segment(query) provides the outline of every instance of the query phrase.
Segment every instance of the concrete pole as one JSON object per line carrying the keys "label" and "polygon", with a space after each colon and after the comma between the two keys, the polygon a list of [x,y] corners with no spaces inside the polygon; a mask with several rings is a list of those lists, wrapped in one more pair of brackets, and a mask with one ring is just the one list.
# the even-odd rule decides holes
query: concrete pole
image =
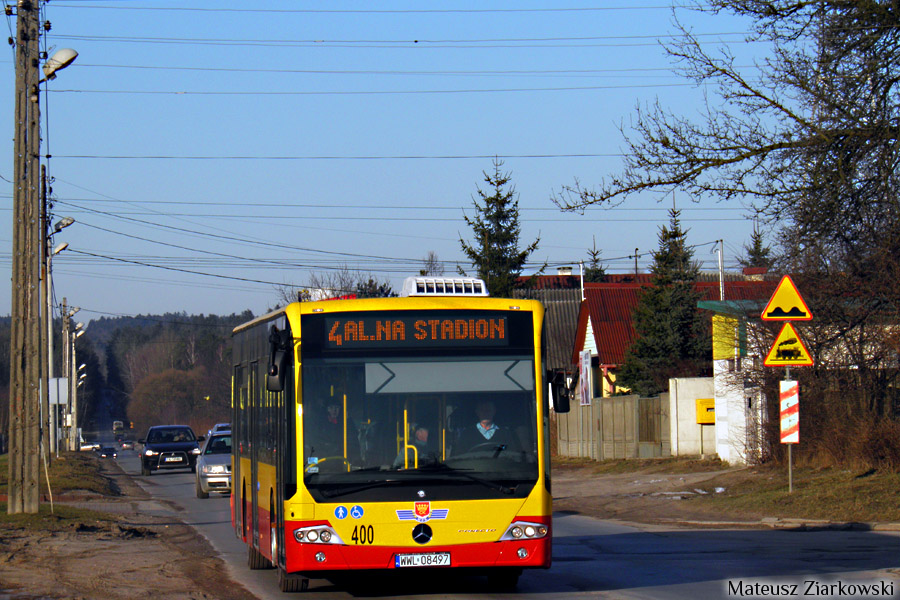
{"label": "concrete pole", "polygon": [[719,284],[720,292],[720,301],[724,301],[725,299],[724,265],[724,240],[720,238],[719,242],[718,257]]}
{"label": "concrete pole", "polygon": [[51,412],[49,379],[51,375],[50,371],[52,328],[51,304],[49,280],[50,239],[47,233],[47,206],[46,167],[41,164],[41,186],[40,203],[41,213],[40,234],[41,246],[41,285],[40,289],[41,315],[41,388],[42,394],[41,417],[41,454],[47,457],[47,464],[50,465],[50,455],[53,451],[55,445],[50,427],[51,421]]}
{"label": "concrete pole", "polygon": [[15,109],[14,160],[11,329],[10,354],[10,386],[8,514],[37,513],[39,506],[39,486],[40,381],[41,369],[40,342],[41,335],[39,282],[40,266],[40,216],[38,204],[40,142],[38,93],[39,73],[39,7],[37,2],[21,0],[16,4],[17,26],[15,53]]}
{"label": "concrete pole", "polygon": [[[67,304],[67,299],[63,297],[62,304],[62,314],[63,318],[62,333],[62,377],[71,378],[69,369],[70,365],[69,356],[69,339],[70,317]],[[65,414],[67,415],[71,414],[71,397],[67,397],[67,402]],[[68,446],[71,451],[71,431],[67,428],[65,439],[69,440]],[[71,421],[68,421],[64,427],[69,428]]]}

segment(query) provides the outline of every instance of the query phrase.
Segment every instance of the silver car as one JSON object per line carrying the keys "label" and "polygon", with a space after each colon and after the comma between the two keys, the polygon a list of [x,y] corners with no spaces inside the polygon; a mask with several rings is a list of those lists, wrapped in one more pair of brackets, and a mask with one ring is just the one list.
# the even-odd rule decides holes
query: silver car
{"label": "silver car", "polygon": [[201,449],[201,453],[197,460],[196,467],[196,497],[203,499],[208,498],[211,492],[231,493],[231,443],[232,439],[230,431],[222,431],[213,434],[206,439]]}

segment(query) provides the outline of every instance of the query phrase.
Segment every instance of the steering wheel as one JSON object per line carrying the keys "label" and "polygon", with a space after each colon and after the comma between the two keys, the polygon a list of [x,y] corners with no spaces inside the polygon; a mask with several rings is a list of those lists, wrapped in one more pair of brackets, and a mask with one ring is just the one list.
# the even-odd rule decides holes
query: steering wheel
{"label": "steering wheel", "polygon": [[477,444],[455,457],[465,456],[470,454],[474,454],[480,451],[490,449],[495,451],[493,458],[497,458],[500,454],[503,451],[507,448],[507,444],[501,444],[487,441]]}

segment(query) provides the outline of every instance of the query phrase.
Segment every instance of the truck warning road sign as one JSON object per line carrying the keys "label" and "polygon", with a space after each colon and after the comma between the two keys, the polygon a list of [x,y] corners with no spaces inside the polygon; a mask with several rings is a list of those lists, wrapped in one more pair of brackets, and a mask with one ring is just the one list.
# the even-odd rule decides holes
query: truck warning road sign
{"label": "truck warning road sign", "polygon": [[789,321],[793,320],[802,321],[812,320],[813,316],[790,277],[786,274],[782,279],[764,310],[761,316],[762,320],[771,321]]}
{"label": "truck warning road sign", "polygon": [[764,365],[768,367],[789,366],[812,366],[814,363],[810,354],[791,323],[785,323],[764,361]]}

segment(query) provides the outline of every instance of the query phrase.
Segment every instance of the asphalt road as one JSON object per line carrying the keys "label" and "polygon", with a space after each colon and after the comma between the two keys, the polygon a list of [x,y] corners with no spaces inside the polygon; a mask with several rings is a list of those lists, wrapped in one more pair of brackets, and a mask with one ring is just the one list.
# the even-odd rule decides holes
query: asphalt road
{"label": "asphalt road", "polygon": [[[553,567],[548,571],[533,571],[522,574],[516,594],[491,594],[483,591],[486,580],[480,577],[459,577],[449,570],[447,577],[412,578],[408,575],[358,578],[336,585],[324,580],[312,580],[309,592],[314,598],[401,597],[410,600],[421,598],[607,598],[696,599],[757,596],[786,598],[887,596],[900,598],[900,533],[864,531],[803,531],[728,529],[684,529],[624,524],[558,513],[554,517]],[[136,453],[126,451],[119,455],[120,465],[156,499],[168,500],[178,508],[177,517],[192,526],[205,536],[228,564],[233,578],[262,600],[285,598],[278,588],[275,570],[251,571],[246,567],[246,548],[231,529],[228,497],[212,495],[207,501],[195,498],[194,475],[186,471],[158,473],[142,478]]]}

